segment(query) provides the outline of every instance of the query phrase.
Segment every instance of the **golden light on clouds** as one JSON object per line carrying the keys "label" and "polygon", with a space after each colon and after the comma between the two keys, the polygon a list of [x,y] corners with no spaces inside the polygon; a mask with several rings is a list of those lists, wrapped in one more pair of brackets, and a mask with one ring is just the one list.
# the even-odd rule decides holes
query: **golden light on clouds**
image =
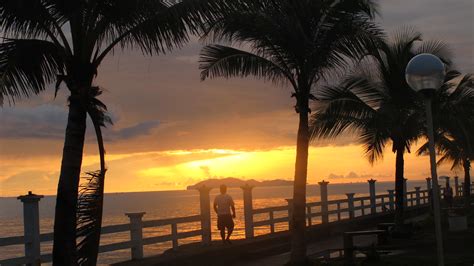
{"label": "golden light on clouds", "polygon": [[[236,178],[262,180],[281,179],[292,180],[294,172],[295,148],[286,146],[269,150],[200,149],[192,150],[177,150],[122,154],[107,154],[106,192],[115,192],[171,190],[184,189],[188,186],[209,178],[238,177]],[[383,160],[371,166],[364,157],[362,147],[358,145],[343,146],[311,147],[309,151],[308,183],[314,184],[324,179],[334,183],[364,182],[368,179],[373,178],[382,181],[393,181],[395,158],[391,152],[387,152]],[[46,194],[54,194],[56,187],[60,162],[60,157],[54,158],[47,158],[30,160],[10,159],[5,169],[11,169],[11,173],[6,173],[0,177],[1,190],[0,196],[15,196],[33,188],[39,193]],[[405,159],[405,176],[412,180],[424,179],[429,174],[428,158],[406,154]],[[89,171],[98,169],[98,156],[84,156],[83,171]],[[29,165],[24,171],[18,171],[17,165]],[[449,173],[447,167],[441,167],[440,174]]]}

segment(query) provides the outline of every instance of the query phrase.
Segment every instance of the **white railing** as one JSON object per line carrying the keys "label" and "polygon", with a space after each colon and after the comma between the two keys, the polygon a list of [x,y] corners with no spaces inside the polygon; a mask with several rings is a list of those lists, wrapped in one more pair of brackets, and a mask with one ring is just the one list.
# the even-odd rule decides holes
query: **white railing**
{"label": "white railing", "polygon": [[[103,245],[99,246],[99,253],[109,252],[127,249],[131,250],[131,259],[139,259],[143,258],[143,246],[159,243],[168,242],[172,242],[172,248],[176,250],[179,246],[179,240],[192,237],[201,236],[201,242],[204,244],[210,244],[210,209],[209,188],[204,187],[200,189],[201,203],[205,203],[201,208],[201,215],[196,215],[176,218],[153,220],[141,220],[146,212],[130,213],[125,213],[129,217],[130,223],[106,226],[101,228],[101,235],[130,232],[130,240]],[[53,233],[39,234],[39,226],[38,203],[42,197],[31,193],[27,195],[19,197],[24,204],[24,218],[25,236],[17,236],[0,238],[0,247],[16,245],[24,245],[25,249],[25,256],[0,260],[0,265],[7,265],[30,264],[38,265],[42,263],[52,262],[52,254],[40,254],[40,247],[41,243],[53,241]],[[169,227],[170,234],[148,237],[143,234],[143,229],[148,228],[166,227]],[[178,225],[183,224],[201,222],[201,229],[181,232],[178,231]],[[27,215],[32,213],[37,215]]]}
{"label": "white railing", "polygon": [[[210,188],[204,186],[198,189],[200,194],[200,215],[156,220],[143,220],[144,212],[125,214],[130,218],[130,223],[102,227],[101,231],[102,235],[117,233],[130,232],[129,240],[122,242],[108,244],[100,246],[99,251],[101,253],[127,249],[131,250],[131,259],[143,259],[143,246],[170,241],[173,249],[178,249],[180,239],[201,236],[202,245],[208,245],[211,241]],[[307,226],[316,226],[315,218],[320,219],[321,224],[368,215],[395,210],[395,194],[393,190],[388,190],[388,194],[375,194],[375,180],[369,180],[369,196],[355,197],[355,193],[347,193],[345,199],[328,200],[328,182],[323,181],[319,183],[320,189],[320,201],[306,203],[306,214]],[[39,208],[38,204],[42,196],[30,194],[18,197],[23,202],[24,216],[24,236],[16,236],[0,238],[0,253],[2,247],[16,245],[24,245],[25,256],[0,260],[0,265],[19,264],[39,264],[43,262],[51,262],[52,258],[51,254],[40,254],[40,243],[53,241],[53,233],[39,234]],[[269,227],[271,235],[276,232],[275,224],[286,223],[290,227],[293,205],[293,199],[287,199],[287,205],[253,209],[252,204],[252,186],[246,185],[242,187],[243,191],[245,230],[245,239],[253,239],[255,227]],[[414,191],[406,191],[406,179],[405,182],[405,196],[404,205],[409,208],[430,204],[431,179],[427,178],[427,189],[423,190],[416,186]],[[168,225],[170,233],[166,235],[154,236],[146,236],[143,232],[144,228],[164,227]],[[200,229],[182,232],[178,232],[178,224],[200,222]],[[458,185],[457,179],[455,179],[455,196],[461,196],[463,187]],[[255,215],[269,217],[263,220],[255,220]],[[474,184],[470,190],[474,190]]]}

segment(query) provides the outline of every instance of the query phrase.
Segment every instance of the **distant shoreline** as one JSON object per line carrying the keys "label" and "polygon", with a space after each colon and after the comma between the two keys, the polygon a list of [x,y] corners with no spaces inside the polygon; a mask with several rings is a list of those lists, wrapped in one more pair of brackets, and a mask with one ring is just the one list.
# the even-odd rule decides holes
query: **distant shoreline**
{"label": "distant shoreline", "polygon": [[[160,190],[138,191],[124,191],[106,192],[103,194],[114,194],[135,193],[146,193],[165,192],[169,192],[188,191],[187,186],[186,188],[180,189]],[[334,183],[333,183],[329,180],[324,179],[325,181],[329,181],[331,186],[332,185],[345,185],[358,184],[365,183],[367,182],[361,181],[356,182]],[[16,199],[16,198],[21,195],[14,195],[10,196],[0,196],[0,199],[12,199],[12,198]],[[46,197],[53,197],[57,195],[53,194],[48,194],[36,193],[34,190],[33,193],[42,195]],[[416,179],[412,180],[408,180],[408,182],[417,182],[426,181],[423,179]],[[394,179],[393,181],[377,181],[377,183],[394,183]],[[311,186],[316,186],[319,184],[315,183],[309,183],[306,185]],[[290,185],[280,185],[283,186],[292,186],[292,184],[288,184]],[[27,193],[27,191],[25,191],[22,195]],[[229,187],[232,188],[239,188],[237,187]],[[266,187],[264,186],[259,186],[262,187]],[[288,181],[291,182],[293,181]]]}

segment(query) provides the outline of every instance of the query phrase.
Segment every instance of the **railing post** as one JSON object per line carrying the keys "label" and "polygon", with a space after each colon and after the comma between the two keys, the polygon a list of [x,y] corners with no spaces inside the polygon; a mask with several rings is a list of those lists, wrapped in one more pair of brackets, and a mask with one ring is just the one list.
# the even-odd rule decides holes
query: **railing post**
{"label": "railing post", "polygon": [[348,199],[348,205],[349,219],[353,219],[355,217],[354,212],[354,197],[355,193],[346,193],[346,195]]}
{"label": "railing post", "polygon": [[197,188],[200,194],[200,212],[201,220],[202,240],[202,244],[205,245],[209,245],[211,242],[211,220],[210,201],[210,197],[209,192],[212,189],[204,185],[201,187]]}
{"label": "railing post", "polygon": [[311,218],[312,213],[311,208],[312,207],[308,206],[306,208],[307,213],[307,217],[308,227],[312,226],[312,216]]}
{"label": "railing post", "polygon": [[293,227],[292,228],[293,222],[293,199],[286,199],[288,206],[288,220],[289,218],[288,222],[289,230],[291,231]]}
{"label": "railing post", "polygon": [[416,204],[418,207],[420,204],[420,191],[421,187],[415,187]]}
{"label": "railing post", "polygon": [[371,208],[371,214],[375,214],[376,212],[376,193],[375,186],[376,180],[372,179],[368,180],[367,180],[369,184],[370,202]]}
{"label": "railing post", "polygon": [[23,205],[24,240],[25,256],[29,258],[29,262],[27,265],[41,265],[40,252],[40,239],[39,216],[39,200],[44,196],[33,194],[30,190],[27,195],[23,195],[16,198],[22,201]]}
{"label": "railing post", "polygon": [[392,212],[395,208],[395,197],[394,190],[387,190],[389,194],[389,208]]}
{"label": "railing post", "polygon": [[172,223],[171,226],[172,243],[172,248],[173,250],[177,250],[178,248],[178,232],[177,225],[176,223]]}
{"label": "railing post", "polygon": [[432,184],[431,179],[429,176],[427,179],[426,177],[426,182],[428,194],[428,203],[431,204],[432,200]]}
{"label": "railing post", "polygon": [[145,212],[140,212],[136,213],[126,213],[125,215],[129,217],[130,221],[130,234],[132,245],[131,253],[132,259],[133,260],[142,259],[143,257],[143,230],[142,217],[144,216]]}
{"label": "railing post", "polygon": [[455,188],[454,197],[458,197],[459,195],[459,178],[460,177],[456,176],[454,178],[454,186]]}
{"label": "railing post", "polygon": [[407,180],[405,177],[403,180],[403,188],[404,202],[404,206],[405,208],[408,207],[408,201],[407,186]]}
{"label": "railing post", "polygon": [[274,221],[274,216],[273,211],[270,211],[269,213],[270,229],[271,234],[273,234],[275,231],[275,225],[273,219]]}
{"label": "railing post", "polygon": [[321,210],[321,222],[324,224],[329,222],[328,207],[328,186],[329,182],[322,180],[324,181],[319,182],[320,190]]}
{"label": "railing post", "polygon": [[250,239],[254,237],[253,215],[253,211],[252,192],[253,187],[246,183],[245,185],[240,188],[243,190],[244,217],[245,229],[245,237],[246,239]]}

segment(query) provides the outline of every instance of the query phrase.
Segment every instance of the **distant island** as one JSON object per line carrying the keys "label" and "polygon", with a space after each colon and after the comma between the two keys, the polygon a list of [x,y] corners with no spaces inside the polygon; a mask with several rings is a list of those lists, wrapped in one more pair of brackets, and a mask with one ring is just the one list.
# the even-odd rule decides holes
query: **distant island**
{"label": "distant island", "polygon": [[246,184],[256,187],[260,187],[283,186],[293,186],[293,181],[279,179],[273,180],[258,181],[253,179],[247,180],[242,180],[237,178],[229,177],[230,178],[216,179],[210,179],[199,182],[193,185],[187,186],[187,190],[196,189],[204,185],[211,188],[217,188],[224,183],[227,187],[233,188],[231,187],[240,187]]}

